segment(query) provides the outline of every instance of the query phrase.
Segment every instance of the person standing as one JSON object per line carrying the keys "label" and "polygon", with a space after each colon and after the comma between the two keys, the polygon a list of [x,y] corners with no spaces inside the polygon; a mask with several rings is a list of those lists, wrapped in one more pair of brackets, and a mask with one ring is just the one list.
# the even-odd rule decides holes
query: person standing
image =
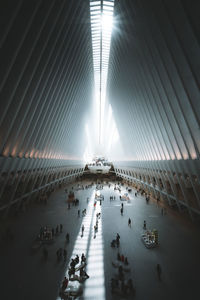
{"label": "person standing", "polygon": [[69,243],[69,233],[67,233],[66,236],[66,242]]}
{"label": "person standing", "polygon": [[146,221],[144,220],[143,228],[146,230]]}
{"label": "person standing", "polygon": [[43,255],[44,259],[47,259],[48,257],[48,252],[45,246],[43,249]]}
{"label": "person standing", "polygon": [[59,260],[59,248],[56,252],[57,260],[58,262]]}
{"label": "person standing", "polygon": [[81,258],[81,264],[84,263],[86,263],[86,258],[84,254],[85,253],[82,253]]}
{"label": "person standing", "polygon": [[128,222],[128,226],[131,227],[131,219],[129,217]]}
{"label": "person standing", "polygon": [[67,254],[67,250],[65,249],[64,248],[63,253],[64,261],[66,261]]}
{"label": "person standing", "polygon": [[161,274],[162,272],[160,264],[157,264],[156,269],[159,281],[160,279],[161,281]]}
{"label": "person standing", "polygon": [[128,261],[127,257],[126,256],[124,261],[125,265],[127,265],[129,264]]}
{"label": "person standing", "polygon": [[67,288],[68,284],[68,280],[65,276],[64,279],[62,283],[62,289],[63,291]]}
{"label": "person standing", "polygon": [[63,254],[63,249],[61,248],[59,248],[59,259],[61,259]]}

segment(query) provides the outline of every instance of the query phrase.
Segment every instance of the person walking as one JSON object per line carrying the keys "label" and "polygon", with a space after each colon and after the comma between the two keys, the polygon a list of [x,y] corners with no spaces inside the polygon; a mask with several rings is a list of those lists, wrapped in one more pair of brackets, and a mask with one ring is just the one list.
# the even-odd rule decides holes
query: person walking
{"label": "person walking", "polygon": [[128,222],[128,226],[131,227],[131,219],[129,217]]}
{"label": "person walking", "polygon": [[117,232],[116,239],[117,249],[119,246],[120,240],[120,236]]}
{"label": "person walking", "polygon": [[121,215],[123,215],[123,208],[120,209]]}
{"label": "person walking", "polygon": [[78,217],[80,217],[80,210],[78,210]]}
{"label": "person walking", "polygon": [[82,230],[81,228],[82,232],[82,236],[83,236],[84,230],[84,225],[82,225]]}

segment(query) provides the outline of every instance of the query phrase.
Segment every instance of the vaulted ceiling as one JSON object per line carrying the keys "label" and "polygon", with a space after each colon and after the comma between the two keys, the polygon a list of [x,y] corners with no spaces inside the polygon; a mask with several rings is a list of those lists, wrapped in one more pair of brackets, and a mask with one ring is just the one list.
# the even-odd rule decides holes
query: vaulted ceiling
{"label": "vaulted ceiling", "polygon": [[[0,68],[1,99],[0,104],[1,117],[0,122],[0,144],[2,157],[75,159],[82,159],[88,144],[92,144],[95,139],[92,133],[93,121],[96,117],[94,107],[94,82],[93,59],[90,17],[90,0],[77,0],[15,1],[7,0],[0,3],[1,23],[0,43],[1,47]],[[200,149],[200,131],[199,127],[200,105],[199,95],[200,79],[200,33],[198,7],[198,1],[136,0],[115,0],[114,17],[108,73],[106,105],[107,116],[106,131],[112,130],[108,122],[108,111],[111,110],[113,119],[119,138],[104,141],[103,149],[110,143],[106,153],[113,160],[149,161],[170,160],[198,160]]]}

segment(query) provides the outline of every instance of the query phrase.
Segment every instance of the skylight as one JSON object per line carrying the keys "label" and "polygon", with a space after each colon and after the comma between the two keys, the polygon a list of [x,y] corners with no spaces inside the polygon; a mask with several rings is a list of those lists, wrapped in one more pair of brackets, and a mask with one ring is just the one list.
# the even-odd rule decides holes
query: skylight
{"label": "skylight", "polygon": [[102,0],[100,1],[90,0],[90,5],[91,27],[92,38],[93,58],[94,75],[95,85],[95,93],[99,107],[98,111],[99,111],[98,121],[99,123],[98,129],[99,145],[102,141],[102,127],[104,111],[104,106],[106,94],[106,88],[108,69],[110,49],[110,43],[112,31],[113,17],[114,4],[114,0],[106,1]]}

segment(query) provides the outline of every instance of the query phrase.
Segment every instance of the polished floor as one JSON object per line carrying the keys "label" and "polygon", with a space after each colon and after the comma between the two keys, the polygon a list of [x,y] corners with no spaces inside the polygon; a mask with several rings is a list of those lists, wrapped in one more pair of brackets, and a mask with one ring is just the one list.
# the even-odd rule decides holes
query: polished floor
{"label": "polished floor", "polygon": [[[75,191],[76,198],[80,200],[79,206],[72,206],[70,210],[67,207],[65,190],[61,189],[53,193],[50,197],[47,205],[41,204],[35,204],[16,218],[10,224],[15,236],[14,241],[1,242],[0,257],[0,282],[1,289],[0,294],[2,300],[9,300],[13,299],[20,300],[54,300],[59,299],[58,294],[59,287],[67,271],[70,258],[77,254],[85,253],[87,258],[87,272],[90,278],[85,281],[82,299],[103,299],[126,299],[126,297],[111,294],[110,281],[117,273],[111,262],[116,260],[118,250],[110,247],[111,240],[119,233],[121,237],[119,252],[128,258],[130,264],[131,272],[126,272],[126,279],[132,278],[136,291],[135,297],[131,296],[127,299],[150,300],[170,299],[174,300],[183,299],[200,299],[200,229],[193,224],[169,210],[165,216],[161,215],[161,207],[151,201],[148,205],[143,196],[134,197],[134,191],[130,193],[130,203],[124,202],[124,212],[122,217],[120,213],[121,202],[119,198],[119,191],[114,191],[113,183],[110,188],[106,185],[102,191],[104,198],[102,205],[98,202],[95,209],[94,204],[95,185],[89,189]],[[30,249],[34,239],[39,232],[41,226],[54,226],[63,223],[63,232],[57,236],[54,244],[47,246],[49,254],[46,262],[43,258],[41,249],[33,254]],[[158,229],[159,239],[159,247],[152,249],[147,249],[142,242],[140,237],[143,230],[143,223],[146,219],[148,229]],[[57,262],[56,252],[59,247],[66,248],[68,253],[66,263],[63,259]],[[94,227],[97,212],[101,212],[96,238],[94,238]],[[157,262],[162,266],[161,281],[157,278],[156,267]],[[85,217],[78,217],[78,209],[82,210],[86,207],[87,213]],[[70,232],[70,242],[66,245],[65,236],[66,232]],[[132,219],[132,228],[128,227],[128,217]],[[81,225],[85,226],[84,234],[81,238]],[[110,201],[110,196],[115,196],[116,200]],[[124,185],[122,194],[126,191]],[[77,182],[73,188],[76,189]]]}

